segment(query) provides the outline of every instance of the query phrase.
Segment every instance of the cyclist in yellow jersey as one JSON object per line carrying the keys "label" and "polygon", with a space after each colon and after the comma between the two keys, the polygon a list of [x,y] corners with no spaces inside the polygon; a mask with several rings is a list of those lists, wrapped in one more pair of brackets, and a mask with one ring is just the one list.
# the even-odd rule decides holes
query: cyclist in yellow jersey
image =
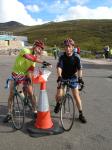
{"label": "cyclist in yellow jersey", "polygon": [[[32,76],[35,66],[36,63],[47,64],[45,65],[50,64],[46,62],[39,59],[39,57],[42,53],[42,51],[44,48],[44,43],[42,41],[36,40],[33,45],[33,47],[29,49],[27,48],[23,48],[20,52],[15,61],[15,63],[12,69],[12,78],[17,79],[19,82],[24,81],[26,82],[23,82],[23,88],[27,82],[27,90],[31,100],[33,113],[34,113],[34,117],[36,117],[37,111],[36,106],[36,102],[35,97],[33,93],[32,78]],[[4,123],[7,123],[10,119],[11,121],[12,102],[12,98],[14,93],[13,88],[14,90],[14,82],[15,81],[11,80],[10,85],[10,92],[8,100],[8,113],[6,117],[4,119]]]}

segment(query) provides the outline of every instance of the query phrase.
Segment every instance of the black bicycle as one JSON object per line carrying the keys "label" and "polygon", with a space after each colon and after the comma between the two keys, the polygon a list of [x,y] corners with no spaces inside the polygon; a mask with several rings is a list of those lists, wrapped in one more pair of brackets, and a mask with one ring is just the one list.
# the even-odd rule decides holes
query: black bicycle
{"label": "black bicycle", "polygon": [[[64,92],[64,94],[61,99],[60,114],[60,119],[62,127],[65,131],[67,131],[71,130],[72,127],[74,122],[75,114],[75,106],[73,98],[70,93],[70,80],[62,80],[60,84],[60,86],[63,86]],[[83,87],[84,89],[84,84],[79,84],[79,91],[82,91]]]}

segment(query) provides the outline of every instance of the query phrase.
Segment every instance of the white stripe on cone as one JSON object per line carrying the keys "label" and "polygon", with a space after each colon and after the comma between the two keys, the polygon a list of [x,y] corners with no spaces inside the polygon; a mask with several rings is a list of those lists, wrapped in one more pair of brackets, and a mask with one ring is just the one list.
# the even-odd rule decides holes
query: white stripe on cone
{"label": "white stripe on cone", "polygon": [[49,111],[49,105],[47,91],[45,90],[41,90],[39,96],[38,110],[38,111],[43,112]]}

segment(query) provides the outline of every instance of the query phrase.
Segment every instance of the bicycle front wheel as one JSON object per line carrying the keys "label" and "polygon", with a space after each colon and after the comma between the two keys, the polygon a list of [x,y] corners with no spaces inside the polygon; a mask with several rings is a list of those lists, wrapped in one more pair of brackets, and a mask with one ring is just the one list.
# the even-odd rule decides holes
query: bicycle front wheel
{"label": "bicycle front wheel", "polygon": [[61,106],[60,115],[61,124],[64,130],[67,131],[71,130],[72,127],[74,122],[75,112],[75,108],[73,99],[71,95],[70,94],[66,94],[63,98]]}
{"label": "bicycle front wheel", "polygon": [[15,95],[13,99],[13,104],[12,117],[12,121],[15,129],[19,130],[22,129],[22,128],[24,124],[25,113],[24,104],[22,99],[19,95]]}

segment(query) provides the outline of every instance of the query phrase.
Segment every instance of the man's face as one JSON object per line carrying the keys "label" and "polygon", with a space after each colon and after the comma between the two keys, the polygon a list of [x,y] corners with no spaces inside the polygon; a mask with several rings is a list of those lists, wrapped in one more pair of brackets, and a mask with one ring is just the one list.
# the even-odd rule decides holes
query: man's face
{"label": "man's face", "polygon": [[67,56],[72,56],[73,52],[74,46],[70,45],[69,46],[65,46],[65,51]]}
{"label": "man's face", "polygon": [[35,55],[41,55],[42,53],[42,48],[41,48],[37,46],[33,48],[33,49],[35,53]]}

